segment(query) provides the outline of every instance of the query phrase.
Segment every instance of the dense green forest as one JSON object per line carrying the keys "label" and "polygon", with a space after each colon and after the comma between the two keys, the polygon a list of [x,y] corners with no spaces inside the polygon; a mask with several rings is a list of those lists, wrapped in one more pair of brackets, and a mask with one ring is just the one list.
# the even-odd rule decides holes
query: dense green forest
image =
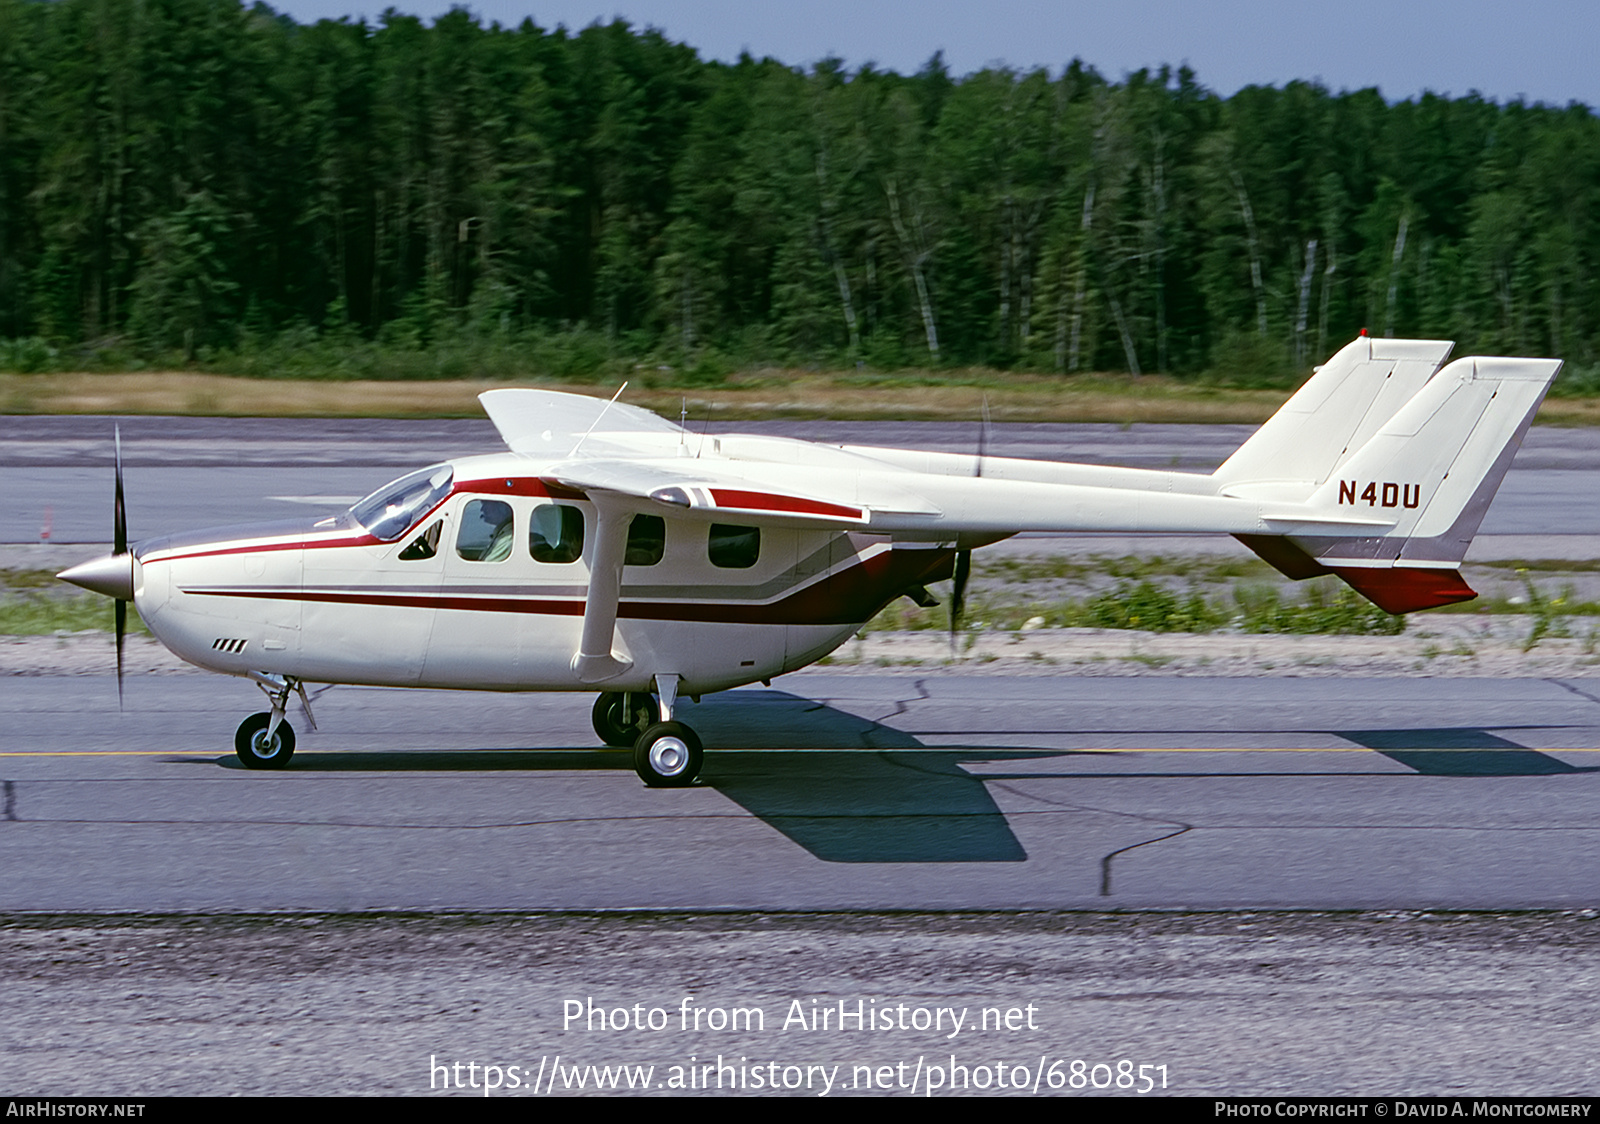
{"label": "dense green forest", "polygon": [[912,76],[827,61],[806,71],[775,59],[705,62],[691,46],[620,22],[577,30],[488,26],[459,9],[431,24],[390,11],[375,25],[344,21],[302,26],[264,6],[224,0],[0,0],[0,368],[73,369],[183,362],[258,373],[355,360],[360,374],[498,374],[506,365],[577,377],[642,362],[713,377],[743,365],[986,367],[1035,371],[1213,372],[1245,380],[1301,372],[1358,333],[1452,337],[1469,351],[1553,355],[1591,366],[1600,342],[1600,126],[1590,109],[1431,96],[1390,104],[1375,90],[1334,93],[1308,82],[1215,95],[1188,69],[1106,78],[1078,60],[1055,71],[950,73],[937,55]]}

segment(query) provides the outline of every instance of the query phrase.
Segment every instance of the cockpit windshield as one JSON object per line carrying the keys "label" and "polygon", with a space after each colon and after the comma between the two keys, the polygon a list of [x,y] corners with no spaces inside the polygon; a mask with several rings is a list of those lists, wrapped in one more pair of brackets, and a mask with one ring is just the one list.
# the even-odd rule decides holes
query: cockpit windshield
{"label": "cockpit windshield", "polygon": [[368,532],[381,541],[392,541],[400,537],[424,514],[430,510],[449,493],[454,472],[449,465],[436,465],[407,475],[386,485],[355,504],[350,510],[352,515]]}

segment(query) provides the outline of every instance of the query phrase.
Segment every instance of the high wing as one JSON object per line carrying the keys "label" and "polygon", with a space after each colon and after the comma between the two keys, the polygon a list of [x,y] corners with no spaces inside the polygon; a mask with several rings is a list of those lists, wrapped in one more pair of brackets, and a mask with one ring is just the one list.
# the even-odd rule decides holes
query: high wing
{"label": "high wing", "polygon": [[553,459],[565,458],[581,448],[590,453],[662,452],[680,444],[689,435],[679,426],[647,410],[613,400],[535,389],[507,388],[480,393],[479,401],[511,451]]}

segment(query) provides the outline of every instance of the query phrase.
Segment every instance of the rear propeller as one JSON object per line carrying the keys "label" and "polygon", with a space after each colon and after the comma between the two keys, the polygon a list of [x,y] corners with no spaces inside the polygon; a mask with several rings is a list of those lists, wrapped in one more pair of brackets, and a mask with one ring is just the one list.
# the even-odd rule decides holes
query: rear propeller
{"label": "rear propeller", "polygon": [[953,652],[955,649],[964,611],[965,592],[971,569],[971,550],[961,550],[956,555],[954,565],[953,582],[949,614],[950,641]]}
{"label": "rear propeller", "polygon": [[[971,570],[971,549],[958,551],[955,559],[949,621],[951,647],[954,652],[965,606],[965,593]],[[986,394],[982,401],[982,419],[980,425],[973,477],[982,477],[990,420],[990,410]]]}

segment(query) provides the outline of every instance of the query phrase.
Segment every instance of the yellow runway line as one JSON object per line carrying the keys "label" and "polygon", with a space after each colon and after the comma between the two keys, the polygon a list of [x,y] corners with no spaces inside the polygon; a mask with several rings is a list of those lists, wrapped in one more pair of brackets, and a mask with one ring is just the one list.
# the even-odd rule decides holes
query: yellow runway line
{"label": "yellow runway line", "polygon": [[1364,746],[1352,745],[1335,747],[1282,747],[1220,748],[1216,747],[1136,748],[1081,749],[1067,752],[1090,753],[1204,753],[1208,752],[1239,753],[1343,753],[1347,752],[1364,753],[1397,751],[1402,752],[1482,752],[1593,753],[1600,752],[1600,748],[1539,748],[1517,746],[1497,747],[1442,747],[1438,746],[1424,747],[1392,746],[1380,750]]}
{"label": "yellow runway line", "polygon": [[223,755],[219,752],[169,750],[141,751],[120,750],[122,751],[0,751],[0,757],[84,756],[132,756],[184,754],[204,758]]}
{"label": "yellow runway line", "polygon": [[[1371,753],[1397,751],[1406,752],[1475,752],[1600,753],[1600,747],[1565,747],[1540,749],[1529,747],[1387,747],[1382,751],[1365,746],[1352,745],[1329,747],[1085,747],[1063,750],[1010,747],[975,750],[933,747],[882,749],[769,747],[726,747],[711,751],[718,754],[737,753],[836,753],[931,753],[946,754],[1012,752],[1067,756],[1075,754],[1192,753]],[[298,752],[296,757],[309,757],[327,753],[351,754],[380,753],[391,755],[420,754],[452,754],[464,756],[491,753],[583,753],[604,752],[602,748],[551,747],[465,750],[431,749],[395,750],[315,750]],[[64,750],[0,751],[0,757],[85,756],[185,756],[203,759],[230,756],[226,751],[170,750],[149,750],[68,751]]]}

